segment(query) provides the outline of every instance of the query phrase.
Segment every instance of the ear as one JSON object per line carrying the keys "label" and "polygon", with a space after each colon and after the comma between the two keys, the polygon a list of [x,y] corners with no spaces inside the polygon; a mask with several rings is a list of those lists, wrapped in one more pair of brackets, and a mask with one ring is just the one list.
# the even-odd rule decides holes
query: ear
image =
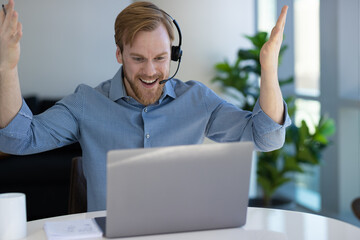
{"label": "ear", "polygon": [[118,62],[118,63],[123,64],[121,51],[120,50],[119,46],[117,46],[116,54],[116,58]]}

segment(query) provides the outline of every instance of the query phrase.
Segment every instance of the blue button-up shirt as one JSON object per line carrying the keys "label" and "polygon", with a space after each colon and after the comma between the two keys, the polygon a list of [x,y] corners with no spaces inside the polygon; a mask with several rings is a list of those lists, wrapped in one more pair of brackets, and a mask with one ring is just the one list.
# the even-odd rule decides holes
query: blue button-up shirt
{"label": "blue button-up shirt", "polygon": [[82,148],[84,173],[87,180],[88,206],[89,211],[106,209],[106,155],[109,150],[118,149],[168,146],[177,145],[200,144],[207,137],[218,142],[253,141],[257,150],[268,151],[279,148],[283,145],[285,134],[285,127],[291,123],[289,117],[286,113],[284,125],[280,125],[275,122],[262,111],[258,102],[252,112],[244,111],[220,98],[211,90],[201,83],[194,81],[184,82],[174,79],[166,82],[162,96],[156,103],[148,106],[143,106],[127,95],[122,79],[121,68],[112,79],[104,82],[95,88],[84,85],[79,85],[74,93],[64,98],[42,114],[33,116],[31,112],[24,101],[20,111],[7,127],[0,130],[0,151],[15,154],[28,154],[40,152],[60,147],[78,141]]}

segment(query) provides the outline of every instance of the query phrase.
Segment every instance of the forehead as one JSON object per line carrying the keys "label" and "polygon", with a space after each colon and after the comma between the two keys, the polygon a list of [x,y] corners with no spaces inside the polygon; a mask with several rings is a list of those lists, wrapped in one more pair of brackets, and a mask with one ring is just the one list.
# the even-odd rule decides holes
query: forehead
{"label": "forehead", "polygon": [[128,44],[124,45],[124,52],[140,54],[142,55],[155,54],[158,52],[170,52],[170,47],[171,43],[170,38],[166,29],[164,25],[160,24],[155,30],[151,31],[139,31],[135,36],[132,44]]}

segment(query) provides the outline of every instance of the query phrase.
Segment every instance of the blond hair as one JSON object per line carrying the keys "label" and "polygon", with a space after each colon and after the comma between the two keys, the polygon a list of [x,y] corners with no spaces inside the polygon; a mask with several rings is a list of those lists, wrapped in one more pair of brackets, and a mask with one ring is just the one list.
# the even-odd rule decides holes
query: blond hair
{"label": "blond hair", "polygon": [[174,39],[174,34],[172,24],[172,19],[162,10],[152,3],[148,2],[137,2],[130,5],[123,10],[117,17],[115,23],[115,43],[119,46],[121,53],[123,50],[123,46],[128,44],[132,45],[136,34],[140,31],[152,31],[156,29],[160,24],[164,25],[168,33],[171,43]]}

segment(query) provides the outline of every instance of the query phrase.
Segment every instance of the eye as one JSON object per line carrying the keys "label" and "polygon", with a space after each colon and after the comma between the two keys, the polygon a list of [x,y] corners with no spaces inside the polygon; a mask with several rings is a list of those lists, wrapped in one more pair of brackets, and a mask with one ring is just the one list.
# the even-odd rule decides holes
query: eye
{"label": "eye", "polygon": [[132,59],[137,62],[143,62],[144,60],[144,58],[140,57],[133,57]]}
{"label": "eye", "polygon": [[156,60],[159,61],[166,59],[163,57],[157,57]]}

